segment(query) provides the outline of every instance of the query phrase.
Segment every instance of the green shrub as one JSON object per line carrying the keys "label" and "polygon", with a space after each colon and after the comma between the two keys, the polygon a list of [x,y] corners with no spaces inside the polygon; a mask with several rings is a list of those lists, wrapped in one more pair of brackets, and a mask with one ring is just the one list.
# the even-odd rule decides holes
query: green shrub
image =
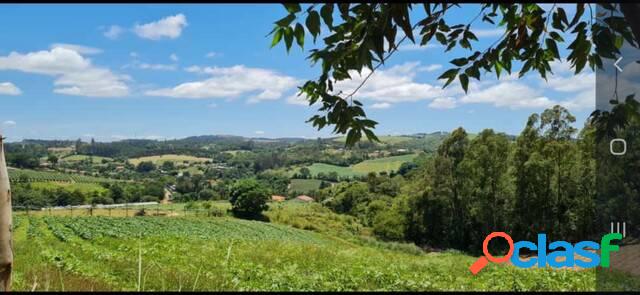
{"label": "green shrub", "polygon": [[231,211],[235,217],[254,219],[261,216],[263,211],[268,208],[267,202],[269,198],[270,194],[269,190],[261,183],[254,179],[244,179],[236,182],[230,189],[230,201],[232,205]]}

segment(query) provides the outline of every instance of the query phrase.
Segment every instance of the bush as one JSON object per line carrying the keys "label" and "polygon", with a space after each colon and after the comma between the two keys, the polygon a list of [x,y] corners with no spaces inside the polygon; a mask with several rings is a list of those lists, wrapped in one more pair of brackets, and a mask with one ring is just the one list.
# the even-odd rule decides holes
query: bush
{"label": "bush", "polygon": [[384,240],[391,241],[400,241],[404,239],[405,234],[405,218],[400,214],[394,210],[386,210],[378,213],[374,219],[373,226],[373,233],[378,237]]}
{"label": "bush", "polygon": [[271,192],[263,185],[255,179],[244,179],[236,182],[230,189],[230,201],[232,206],[231,211],[234,216],[242,218],[249,218],[251,219],[260,217],[263,211],[268,208],[267,202]]}

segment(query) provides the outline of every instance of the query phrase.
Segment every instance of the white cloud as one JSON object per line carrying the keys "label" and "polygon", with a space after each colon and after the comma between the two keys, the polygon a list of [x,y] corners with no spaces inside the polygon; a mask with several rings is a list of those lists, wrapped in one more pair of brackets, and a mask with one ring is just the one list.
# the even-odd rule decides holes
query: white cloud
{"label": "white cloud", "polygon": [[484,37],[501,36],[504,34],[505,30],[504,28],[498,28],[496,29],[471,29],[471,30],[476,37]]}
{"label": "white cloud", "polygon": [[13,83],[9,82],[4,82],[0,83],[0,95],[10,95],[14,96],[22,94],[22,91],[16,86]]}
{"label": "white cloud", "polygon": [[309,105],[309,101],[305,98],[307,97],[303,95],[298,96],[298,94],[296,93],[294,94],[293,94],[286,99],[287,103],[296,105],[307,106]]}
{"label": "white cloud", "polygon": [[[388,69],[376,71],[356,94],[354,98],[360,100],[370,100],[378,102],[386,102],[391,103],[427,100],[445,96],[445,93],[456,92],[456,88],[450,88],[443,90],[440,86],[436,86],[426,83],[415,82],[417,70],[420,66],[420,62],[408,62],[403,64],[394,66]],[[371,70],[365,69],[360,75],[355,71],[350,72],[352,79],[338,82],[335,87],[335,93],[342,91],[343,97],[353,92],[369,74]]]}
{"label": "white cloud", "polygon": [[391,107],[391,104],[386,102],[381,102],[383,103],[376,103],[372,105],[371,104],[371,108],[376,109],[387,109]]}
{"label": "white cloud", "polygon": [[437,98],[432,101],[428,106],[429,108],[438,109],[452,109],[456,107],[457,107],[457,102],[454,98],[450,97],[444,97],[440,98]]}
{"label": "white cloud", "polygon": [[157,21],[141,25],[135,25],[133,30],[139,37],[152,40],[159,40],[165,38],[169,39],[173,39],[177,38],[181,35],[182,31],[188,24],[186,18],[183,14],[178,14],[173,16],[169,16]]}
{"label": "white cloud", "polygon": [[208,52],[205,56],[205,57],[210,58],[212,58],[218,56],[219,54],[215,52]]}
{"label": "white cloud", "polygon": [[408,44],[401,45],[398,47],[398,51],[402,52],[403,51],[424,51],[429,49],[438,48],[443,48],[444,46],[440,44],[432,43],[422,46],[419,44],[410,43]]}
{"label": "white cloud", "polygon": [[417,70],[419,71],[423,71],[430,72],[442,69],[444,67],[440,64],[434,64],[430,65],[424,66],[418,68]]}
{"label": "white cloud", "polygon": [[177,62],[179,59],[179,57],[174,53],[170,55],[170,59],[175,62]]}
{"label": "white cloud", "polygon": [[108,38],[114,40],[118,38],[124,31],[125,30],[121,27],[116,25],[113,25],[108,28],[108,29],[104,31],[103,35]]}
{"label": "white cloud", "polygon": [[256,133],[255,134],[259,135],[263,135],[266,133],[263,131],[259,130],[254,132]]}
{"label": "white cloud", "polygon": [[460,97],[460,102],[465,103],[488,103],[498,107],[507,107],[511,109],[534,108],[546,108],[552,106],[557,103],[542,95],[540,89],[534,89],[520,82],[508,81],[503,81],[490,86],[479,87],[478,83],[470,84],[469,94]]}
{"label": "white cloud", "polygon": [[167,71],[172,71],[177,69],[177,65],[167,64],[155,64],[141,63],[136,65],[136,67],[140,69],[154,70]]}
{"label": "white cloud", "polygon": [[2,123],[3,126],[8,127],[13,127],[17,125],[17,123],[15,121],[11,120],[7,120]]}
{"label": "white cloud", "polygon": [[245,95],[250,95],[249,102],[255,102],[263,100],[273,100],[281,98],[285,92],[289,92],[297,85],[298,81],[292,77],[282,75],[274,71],[266,69],[245,67],[244,65],[238,65],[231,67],[203,67],[194,66],[186,68],[185,71],[211,75],[210,78],[203,80],[183,83],[171,88],[164,88],[147,91],[145,94],[151,96],[165,96],[179,98],[201,99],[206,98],[233,98]]}
{"label": "white cloud", "polygon": [[138,56],[138,53],[136,52],[130,52],[130,57],[135,58],[139,57]]}
{"label": "white cloud", "polygon": [[128,86],[123,82],[129,78],[123,75],[116,75],[108,69],[94,66],[90,60],[84,57],[76,51],[68,48],[56,47],[48,51],[40,51],[21,54],[23,53],[13,52],[6,56],[0,56],[0,70],[15,70],[30,73],[42,74],[57,77],[54,81],[54,92],[62,94],[97,97],[115,97],[126,96],[129,91]]}
{"label": "white cloud", "polygon": [[71,50],[76,52],[82,55],[93,55],[102,53],[102,49],[85,46],[73,44],[61,43],[55,43],[50,46],[50,49],[57,48],[63,48]]}

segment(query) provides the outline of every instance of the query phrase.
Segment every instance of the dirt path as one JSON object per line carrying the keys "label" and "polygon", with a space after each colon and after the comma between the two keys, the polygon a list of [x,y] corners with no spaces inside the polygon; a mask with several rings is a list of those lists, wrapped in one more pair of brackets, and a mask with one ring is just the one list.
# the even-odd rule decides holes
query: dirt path
{"label": "dirt path", "polygon": [[164,195],[163,199],[159,202],[162,204],[170,204],[170,198],[172,194],[168,189],[164,188]]}

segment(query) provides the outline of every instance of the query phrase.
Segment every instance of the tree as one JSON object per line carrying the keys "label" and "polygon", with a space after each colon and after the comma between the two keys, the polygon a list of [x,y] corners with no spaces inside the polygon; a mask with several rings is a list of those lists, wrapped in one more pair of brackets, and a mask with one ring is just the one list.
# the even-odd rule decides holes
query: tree
{"label": "tree", "polygon": [[0,134],[0,289],[3,291],[11,291],[11,276],[13,261],[13,250],[11,229],[12,225],[11,191],[8,172],[6,165],[4,153],[4,139]]}
{"label": "tree", "polygon": [[267,201],[272,193],[262,184],[254,179],[242,179],[233,184],[230,189],[230,202],[232,206],[231,211],[235,217],[254,219],[260,217],[262,212],[268,208]]}
{"label": "tree", "polygon": [[47,161],[53,165],[56,165],[58,163],[59,159],[56,155],[52,154],[50,154],[47,159]]}
{"label": "tree", "polygon": [[138,164],[136,168],[136,171],[143,173],[147,173],[152,171],[156,169],[156,167],[154,163],[150,161],[143,161]]}
{"label": "tree", "polygon": [[161,166],[163,171],[173,171],[175,169],[175,165],[174,162],[170,161],[164,161]]}
{"label": "tree", "polygon": [[[306,33],[311,34],[315,45],[322,30],[327,32],[322,47],[310,50],[309,60],[321,64],[321,71],[317,79],[307,81],[301,86],[299,95],[304,95],[311,105],[320,102],[319,113],[307,120],[319,129],[332,124],[334,133],[347,135],[346,145],[352,146],[361,139],[363,132],[369,140],[379,141],[373,131],[377,123],[367,118],[362,103],[355,99],[357,92],[377,69],[388,61],[402,43],[408,40],[420,46],[429,46],[439,42],[448,52],[456,48],[468,50],[467,54],[451,60],[453,67],[443,72],[439,78],[445,81],[444,88],[457,80],[462,88],[467,93],[470,77],[479,81],[482,75],[493,72],[499,77],[503,71],[510,74],[517,71],[520,77],[534,70],[545,79],[551,71],[551,62],[563,60],[558,45],[568,44],[569,54],[565,57],[577,74],[587,67],[594,69],[603,68],[602,58],[617,59],[624,40],[633,46],[639,47],[634,37],[640,36],[640,22],[636,16],[640,9],[640,4],[599,4],[600,13],[595,13],[591,5],[584,3],[575,3],[575,13],[568,15],[564,8],[554,4],[549,9],[533,3],[521,4],[509,4],[487,3],[478,5],[478,13],[473,19],[451,24],[451,17],[461,5],[444,3],[345,3],[311,4],[303,9],[299,4],[289,3],[284,5],[288,15],[275,22],[271,47],[284,42],[288,52],[295,41],[303,49]],[[492,25],[505,32],[487,48],[479,50],[474,49],[474,42],[478,40],[471,26],[478,21]],[[335,85],[341,81],[347,80],[364,70],[366,76],[362,83],[352,91],[344,94],[334,92]],[[424,12],[421,19],[411,20],[417,8]],[[336,7],[338,18],[334,18]]]}
{"label": "tree", "polygon": [[305,179],[311,178],[311,174],[309,169],[307,167],[303,167],[299,169],[300,177],[300,178]]}

